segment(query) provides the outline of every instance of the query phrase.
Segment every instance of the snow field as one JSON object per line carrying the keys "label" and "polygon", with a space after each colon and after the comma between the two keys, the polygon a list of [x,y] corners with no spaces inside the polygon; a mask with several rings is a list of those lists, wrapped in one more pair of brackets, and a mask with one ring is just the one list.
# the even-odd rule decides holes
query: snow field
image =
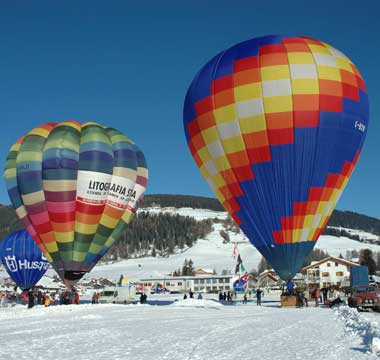
{"label": "snow field", "polygon": [[[300,309],[280,308],[278,303],[269,302],[260,307],[253,304],[233,306],[215,306],[211,300],[178,301],[178,305],[161,306],[137,305],[79,305],[57,306],[48,308],[38,307],[29,310],[22,306],[12,308],[0,309],[0,323],[3,330],[0,339],[1,354],[6,354],[8,360],[45,359],[66,360],[72,358],[77,360],[100,359],[130,359],[138,360],[156,359],[160,360],[249,359],[276,360],[290,359],[339,360],[376,359],[375,355],[368,353],[359,336],[347,336],[343,324],[335,319],[334,312],[329,309],[312,307]],[[187,306],[180,306],[186,302]]]}

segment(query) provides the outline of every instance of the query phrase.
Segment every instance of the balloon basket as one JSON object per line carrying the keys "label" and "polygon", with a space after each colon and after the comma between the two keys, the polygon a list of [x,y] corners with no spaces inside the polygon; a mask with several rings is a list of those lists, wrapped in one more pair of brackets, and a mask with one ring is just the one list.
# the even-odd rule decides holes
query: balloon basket
{"label": "balloon basket", "polygon": [[297,296],[290,296],[282,295],[281,298],[281,307],[296,307],[297,305]]}

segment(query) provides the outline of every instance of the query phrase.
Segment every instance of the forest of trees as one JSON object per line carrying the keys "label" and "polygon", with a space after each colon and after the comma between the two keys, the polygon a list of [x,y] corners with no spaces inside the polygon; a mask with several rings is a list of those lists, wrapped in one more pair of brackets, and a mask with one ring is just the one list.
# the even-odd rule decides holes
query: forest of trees
{"label": "forest of trees", "polygon": [[204,197],[188,195],[178,195],[160,194],[155,195],[146,195],[145,194],[142,207],[160,206],[163,207],[174,207],[178,208],[185,207],[190,207],[196,209],[200,208],[203,209],[208,209],[216,211],[224,211],[223,207],[217,199],[213,198]]}
{"label": "forest of trees", "polygon": [[154,214],[146,212],[139,212],[130,224],[122,237],[114,244],[106,255],[106,259],[149,256],[167,256],[173,253],[175,249],[183,249],[186,247],[191,247],[197,239],[205,237],[212,229],[212,220],[195,221],[195,219],[178,215],[164,214]]}

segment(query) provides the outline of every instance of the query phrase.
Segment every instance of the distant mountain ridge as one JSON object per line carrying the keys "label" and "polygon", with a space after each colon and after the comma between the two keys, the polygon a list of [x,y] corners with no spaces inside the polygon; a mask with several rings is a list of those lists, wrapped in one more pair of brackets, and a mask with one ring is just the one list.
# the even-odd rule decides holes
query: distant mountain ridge
{"label": "distant mountain ridge", "polygon": [[[164,207],[174,207],[178,208],[185,207],[208,209],[216,211],[225,211],[224,209],[217,199],[199,196],[163,194],[156,194],[152,195],[145,195],[144,200],[143,207],[159,206]],[[334,210],[334,211],[327,226],[340,227],[364,231],[380,236],[380,220],[369,216],[349,211]]]}

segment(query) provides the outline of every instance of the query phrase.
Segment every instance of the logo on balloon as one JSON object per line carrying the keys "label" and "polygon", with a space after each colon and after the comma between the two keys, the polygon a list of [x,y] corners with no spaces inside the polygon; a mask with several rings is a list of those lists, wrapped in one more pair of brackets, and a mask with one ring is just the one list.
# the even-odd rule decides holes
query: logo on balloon
{"label": "logo on balloon", "polygon": [[9,271],[13,272],[17,272],[18,270],[17,262],[15,256],[6,256],[5,258],[7,268],[8,266]]}
{"label": "logo on balloon", "polygon": [[11,256],[9,255],[4,257],[7,266],[10,272],[17,272],[18,270],[22,270],[26,269],[31,270],[47,270],[49,266],[49,263],[44,261],[35,261],[19,260],[17,261],[15,256]]}

